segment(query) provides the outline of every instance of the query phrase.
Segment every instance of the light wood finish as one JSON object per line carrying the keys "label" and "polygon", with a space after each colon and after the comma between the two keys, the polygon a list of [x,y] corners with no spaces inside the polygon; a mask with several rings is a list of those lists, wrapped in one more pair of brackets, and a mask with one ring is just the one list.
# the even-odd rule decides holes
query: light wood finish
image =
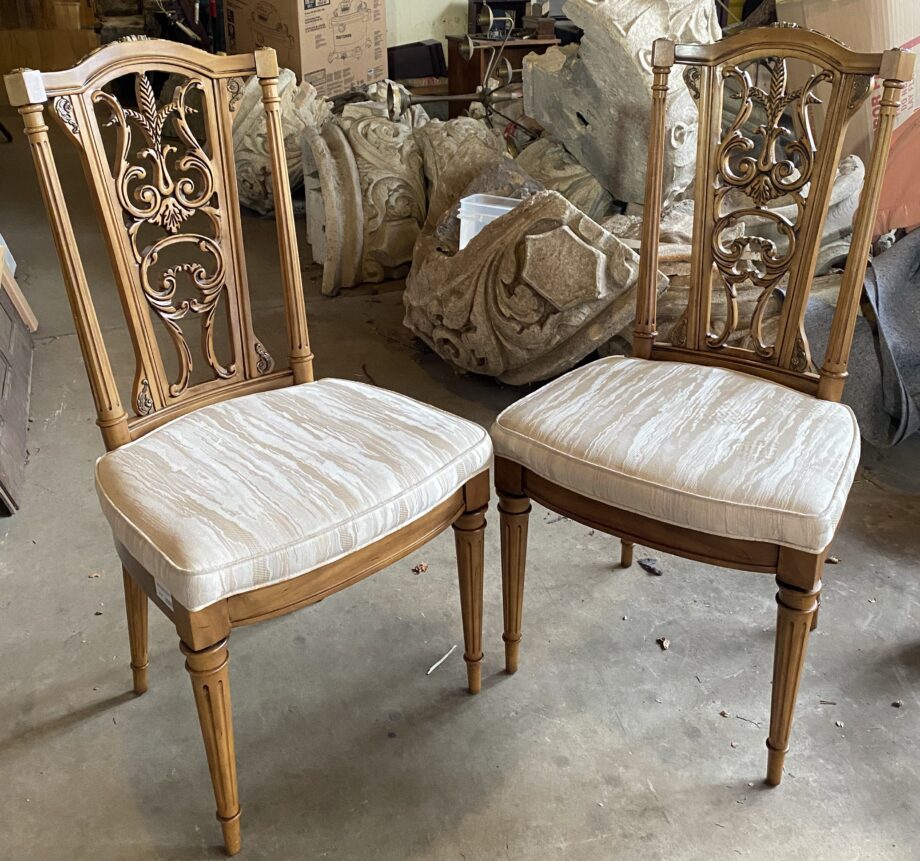
{"label": "light wood finish", "polygon": [[461,610],[465,646],[464,657],[467,667],[469,693],[474,694],[479,693],[481,686],[483,592],[485,507],[474,511],[465,512],[453,524],[457,554]]}
{"label": "light wood finish", "polygon": [[240,809],[229,680],[229,655],[226,638],[205,649],[196,651],[181,642],[181,651],[186,657],[186,669],[190,675],[210,772],[217,803],[217,817],[222,827],[225,849],[229,855],[236,855],[241,850]]}
{"label": "light wood finish", "polygon": [[[681,45],[662,38],[653,46],[653,94],[645,211],[660,213],[667,85],[674,64],[686,65],[685,78],[698,99],[699,123],[691,279],[687,310],[672,330],[669,343],[659,342],[656,331],[658,248],[658,219],[645,218],[633,344],[636,357],[716,364],[768,379],[825,399],[837,400],[841,397],[894,118],[905,82],[911,79],[914,56],[896,49],[880,54],[858,54],[831,39],[808,30],[784,27],[748,29],[712,45]],[[828,204],[848,122],[867,95],[874,74],[884,78],[875,143],[854,224],[854,234],[823,366],[815,368],[804,331],[804,320]],[[787,196],[799,205],[799,215],[790,225],[779,225],[788,239],[787,251],[761,250],[752,282],[763,291],[749,326],[755,343],[752,349],[728,343],[739,324],[735,287],[751,275],[738,257],[749,248],[718,241],[725,230],[746,214],[763,216],[760,206]],[[781,155],[771,146],[746,172],[737,161],[740,155],[765,149],[745,135],[744,121],[754,106],[766,112],[771,144],[781,135],[784,111],[806,114],[815,89],[829,84],[831,94],[821,134],[816,141],[809,125],[797,121],[794,134],[796,174],[785,177],[783,159],[792,158],[789,147]],[[776,287],[785,284],[786,295],[776,337],[772,341],[764,332],[764,310]],[[798,91],[787,88],[786,59],[810,61],[818,71]],[[745,64],[776,59],[785,61],[768,67],[769,92],[757,88]],[[714,328],[711,316],[714,289],[724,293],[727,318]],[[755,201],[755,207],[729,209],[726,194],[741,190]],[[724,80],[736,81],[742,97],[723,103]],[[723,108],[737,118],[735,126],[723,133]]]}
{"label": "light wood finish", "polygon": [[[196,409],[234,397],[313,381],[314,375],[280,114],[277,59],[272,48],[237,56],[216,56],[173,42],[132,40],[108,44],[72,69],[47,74],[27,69],[6,77],[7,92],[23,118],[60,262],[105,446],[112,450]],[[374,543],[298,577],[238,594],[195,612],[162,597],[151,574],[120,545],[115,545],[125,571],[125,594],[135,691],[141,693],[147,685],[147,600],[152,602],[175,624],[192,682],[226,848],[231,855],[240,850],[239,804],[229,689],[227,640],[232,629],[281,616],[317,602],[390,566],[450,527],[455,527],[469,691],[480,689],[484,514],[490,497],[488,472],[478,475],[429,512]],[[288,342],[288,367],[277,369],[253,330],[231,137],[232,115],[245,78],[255,74],[259,79],[266,116]],[[135,361],[131,404],[125,408],[105,345],[58,176],[46,126],[46,108],[78,150],[103,233],[134,350]],[[151,170],[164,172],[151,179],[134,149],[148,148],[150,160],[158,158],[163,123],[173,120],[187,168],[179,168],[182,152]],[[157,251],[188,241],[198,249],[189,262],[150,281]],[[189,317],[201,325],[202,356],[212,378],[203,382],[191,380],[192,358],[181,325]],[[193,308],[174,301],[170,279],[190,274],[201,294]],[[156,96],[146,75],[151,71],[174,73],[182,80],[169,102]],[[123,107],[105,86],[119,76],[133,76],[138,107]],[[230,355],[217,355],[214,309],[225,310]],[[180,375],[169,374],[156,328],[165,326],[179,366]],[[205,148],[185,120],[190,99],[196,99],[207,140]],[[116,131],[115,158],[107,155],[99,117],[111,119]],[[220,277],[198,265],[203,254],[219,262]],[[156,226],[167,235],[152,239],[148,231]],[[180,179],[163,177],[171,170],[185,171]],[[183,233],[194,216],[197,226]]]}
{"label": "light wood finish", "polygon": [[9,269],[3,252],[5,247],[0,244],[0,291],[5,292],[30,333],[36,332],[38,328],[38,320],[30,304],[24,295],[13,274]]}
{"label": "light wood finish", "polygon": [[529,517],[531,510],[530,500],[524,496],[518,496],[500,492],[499,510],[500,514],[503,603],[503,639],[505,646],[505,671],[512,675],[518,668],[522,624],[524,583]]}
{"label": "light wood finish", "polygon": [[[857,54],[831,39],[801,28],[753,28],[710,45],[680,45],[664,38],[655,42],[652,54],[652,100],[648,167],[633,349],[637,358],[687,362],[730,368],[779,383],[822,399],[839,400],[842,392],[875,215],[899,93],[912,74],[914,56],[897,49],[880,54]],[[779,585],[777,630],[767,780],[772,786],[780,783],[809,633],[817,623],[821,575],[828,550],[811,554],[768,543],[726,538],[671,525],[605,504],[555,484],[506,458],[495,460],[495,481],[500,500],[506,656],[509,673],[517,669],[521,627],[527,516],[531,499],[560,514],[622,539],[621,564],[631,564],[634,542],[674,555],[729,568],[774,574]],[[659,340],[656,321],[659,242],[668,83],[674,64],[688,66],[684,76],[699,105],[699,126],[691,278],[687,308],[666,343]],[[826,211],[847,123],[867,94],[874,74],[884,79],[874,150],[855,219],[853,239],[823,367],[812,365],[803,322]],[[789,228],[787,252],[763,252],[753,280],[768,298],[778,283],[787,283],[786,297],[775,340],[766,339],[760,310],[750,325],[756,341],[751,349],[728,343],[739,319],[734,293],[743,266],[735,270],[733,256],[741,247],[726,248],[717,239],[728,223],[727,194],[741,188],[756,204],[749,213],[787,193],[799,204],[799,218]],[[831,97],[820,141],[814,142],[808,123],[798,122],[794,133],[797,174],[777,151],[784,111],[807,111],[812,88],[829,82]],[[800,92],[787,92],[785,64],[775,57],[812,61],[819,70]],[[755,102],[766,115],[768,146],[746,137],[744,122]],[[756,59],[768,62],[769,92],[758,89],[743,67]],[[719,328],[712,325],[713,288],[724,291],[727,315]],[[723,83],[728,76],[738,83],[741,98],[723,104]],[[723,108],[737,114],[727,132],[722,129]],[[747,156],[747,169],[737,162]]]}
{"label": "light wood finish", "polygon": [[812,616],[812,619],[810,629],[813,633],[818,627],[818,622],[821,603],[821,597],[819,593],[816,597],[816,606]]}
{"label": "light wood finish", "polygon": [[131,660],[130,664],[133,675],[135,693],[140,694],[146,692],[148,685],[148,602],[147,595],[126,570],[123,570],[124,591]]}
{"label": "light wood finish", "polygon": [[810,589],[801,589],[783,582],[781,573],[777,577],[777,626],[775,646],[770,730],[767,742],[768,756],[767,782],[774,786],[780,783],[792,725],[794,708],[804,665],[807,644],[820,590],[820,580]]}

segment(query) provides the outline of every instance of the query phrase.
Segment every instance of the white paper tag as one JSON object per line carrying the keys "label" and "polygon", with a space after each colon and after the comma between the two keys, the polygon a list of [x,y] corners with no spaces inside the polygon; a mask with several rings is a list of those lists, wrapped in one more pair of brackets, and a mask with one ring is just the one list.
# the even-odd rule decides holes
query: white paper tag
{"label": "white paper tag", "polygon": [[157,581],[155,581],[156,592],[161,601],[168,606],[171,611],[173,608],[173,602],[171,593]]}

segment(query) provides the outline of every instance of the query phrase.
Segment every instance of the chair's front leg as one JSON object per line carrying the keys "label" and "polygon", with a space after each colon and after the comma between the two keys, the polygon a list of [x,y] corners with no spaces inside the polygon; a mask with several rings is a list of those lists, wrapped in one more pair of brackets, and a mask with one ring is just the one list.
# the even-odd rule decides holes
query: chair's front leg
{"label": "chair's front leg", "polygon": [[634,542],[623,539],[621,542],[621,547],[620,566],[623,568],[628,568],[632,566],[634,557]]}
{"label": "chair's front leg", "polygon": [[146,594],[125,569],[123,569],[123,579],[130,652],[131,658],[130,663],[133,675],[133,685],[135,693],[141,694],[147,691],[148,683],[147,677],[148,669],[148,599]]}
{"label": "chair's front leg", "polygon": [[481,688],[483,591],[485,506],[473,511],[468,511],[461,515],[453,525],[454,530],[458,567],[462,620],[465,646],[464,659],[467,663],[468,687],[470,694],[477,694]]}
{"label": "chair's front leg", "polygon": [[228,639],[224,639],[200,651],[194,651],[183,642],[180,647],[186,658],[186,668],[190,674],[217,805],[217,817],[221,824],[226,851],[230,855],[235,855],[241,848],[240,813],[229,681],[229,664]]}
{"label": "chair's front leg", "polygon": [[776,577],[779,588],[776,598],[778,607],[773,679],[770,731],[767,742],[768,752],[767,784],[780,785],[792,725],[794,709],[805,660],[806,650],[814,615],[817,610],[821,584],[818,580],[811,589],[793,586],[782,581],[781,574]]}
{"label": "chair's front leg", "polygon": [[499,491],[499,505],[501,532],[501,552],[504,626],[503,638],[505,645],[506,670],[510,675],[517,671],[521,634],[525,568],[529,518],[531,507],[529,497],[505,494]]}

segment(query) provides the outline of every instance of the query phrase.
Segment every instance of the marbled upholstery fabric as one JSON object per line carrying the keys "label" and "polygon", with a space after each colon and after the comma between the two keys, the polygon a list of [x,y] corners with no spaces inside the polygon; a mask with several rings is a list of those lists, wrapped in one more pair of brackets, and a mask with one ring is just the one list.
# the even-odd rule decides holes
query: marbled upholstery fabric
{"label": "marbled upholstery fabric", "polygon": [[96,466],[96,490],[116,540],[183,605],[192,611],[234,594],[300,575],[379,539],[430,511],[491,463],[491,443],[482,427],[395,393],[352,381],[326,380],[237,398],[198,410],[100,458]]}
{"label": "marbled upholstery fabric", "polygon": [[496,455],[513,460],[546,479],[595,500],[668,523],[720,536],[774,543],[811,552],[821,551],[830,543],[845,504],[859,458],[859,430],[849,407],[816,399],[776,384],[735,371],[689,364],[611,357],[574,370],[504,410],[491,430]]}

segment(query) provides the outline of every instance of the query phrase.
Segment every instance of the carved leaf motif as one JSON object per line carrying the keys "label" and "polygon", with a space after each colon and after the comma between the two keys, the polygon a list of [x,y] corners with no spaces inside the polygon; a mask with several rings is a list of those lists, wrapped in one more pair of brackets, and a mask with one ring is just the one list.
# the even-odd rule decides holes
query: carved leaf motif
{"label": "carved leaf motif", "polygon": [[[726,301],[726,316],[720,333],[708,333],[706,341],[710,349],[726,345],[738,326],[737,286],[749,283],[761,289],[750,324],[755,353],[765,360],[773,356],[775,346],[766,342],[763,329],[765,312],[777,287],[789,273],[798,247],[798,228],[807,207],[805,191],[814,171],[816,148],[810,122],[810,108],[820,102],[813,92],[820,83],[833,81],[832,72],[823,69],[810,77],[800,89],[789,93],[785,58],[764,61],[770,80],[766,90],[753,84],[748,69],[730,65],[722,71],[723,80],[736,88],[737,114],[722,138],[717,149],[714,200],[715,221],[712,232],[711,249]],[[782,246],[773,240],[736,234],[746,218],[770,225],[782,241]],[[792,220],[769,208],[769,203],[788,194],[797,209]]]}
{"label": "carved leaf motif", "polygon": [[255,340],[254,347],[255,351],[258,357],[257,368],[260,374],[267,374],[271,372],[274,367],[274,361],[272,357],[261,342]]}
{"label": "carved leaf motif", "polygon": [[149,386],[149,382],[146,378],[141,380],[140,390],[138,391],[135,404],[138,415],[143,416],[149,415],[154,410],[154,404],[151,395]]}
{"label": "carved leaf motif", "polygon": [[235,112],[239,102],[243,95],[244,89],[244,83],[242,79],[237,77],[227,79],[227,88],[229,95],[228,109],[231,113]]}
{"label": "carved leaf motif", "polygon": [[[92,99],[110,110],[108,125],[115,126],[118,135],[112,171],[119,203],[125,212],[131,246],[143,295],[154,312],[166,327],[175,348],[179,364],[178,379],[168,387],[170,395],[177,398],[188,387],[193,363],[190,349],[179,323],[191,314],[200,318],[204,359],[218,378],[231,378],[236,372],[236,364],[224,365],[216,356],[213,325],[221,297],[226,290],[226,265],[219,239],[221,232],[221,216],[216,195],[214,166],[188,125],[188,116],[197,111],[186,102],[191,92],[204,90],[200,80],[191,79],[176,89],[172,101],[160,106],[146,73],[137,73],[134,80],[138,109],[124,108],[114,96],[100,89]],[[211,228],[211,235],[180,230],[195,213],[201,213]],[[173,260],[177,251],[193,257],[193,262],[179,263],[163,268],[160,255],[168,249]],[[180,280],[187,280],[195,290],[195,298],[178,301],[176,296]],[[140,238],[141,228],[155,226],[166,232],[157,239]],[[148,408],[149,388],[142,388],[137,398],[137,409]],[[163,140],[168,121],[182,147]],[[132,152],[133,129],[140,132],[142,148]]]}
{"label": "carved leaf motif", "polygon": [[73,111],[73,104],[70,96],[59,96],[53,99],[53,107],[56,114],[74,136],[79,136],[79,126]]}

